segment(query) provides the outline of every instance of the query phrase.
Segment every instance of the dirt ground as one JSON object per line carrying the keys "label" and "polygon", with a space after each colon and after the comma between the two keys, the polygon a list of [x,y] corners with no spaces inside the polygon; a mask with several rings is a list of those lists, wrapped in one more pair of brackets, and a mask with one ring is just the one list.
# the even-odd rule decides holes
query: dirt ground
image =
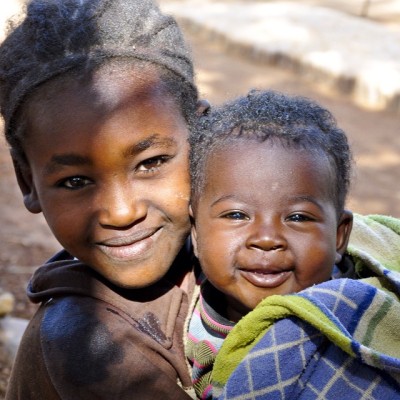
{"label": "dirt ground", "polygon": [[[219,103],[228,98],[244,93],[251,88],[271,88],[289,93],[301,94],[316,99],[331,110],[336,116],[340,126],[348,133],[353,149],[356,166],[356,172],[348,204],[349,208],[358,213],[381,213],[400,217],[400,116],[382,112],[365,111],[354,105],[344,96],[330,89],[314,84],[289,72],[266,65],[258,65],[251,61],[220,47],[219,43],[211,43],[205,38],[186,29],[187,38],[192,45],[197,69],[197,77],[202,97],[209,99],[213,103]],[[12,316],[30,319],[36,307],[27,302],[25,288],[29,278],[36,268],[59,248],[49,231],[42,216],[29,214],[24,208],[21,196],[17,187],[7,147],[1,137],[0,142],[0,265],[1,287],[13,293],[16,298],[16,304]],[[4,393],[4,389],[9,373],[9,365],[2,361],[0,348],[0,400]]]}

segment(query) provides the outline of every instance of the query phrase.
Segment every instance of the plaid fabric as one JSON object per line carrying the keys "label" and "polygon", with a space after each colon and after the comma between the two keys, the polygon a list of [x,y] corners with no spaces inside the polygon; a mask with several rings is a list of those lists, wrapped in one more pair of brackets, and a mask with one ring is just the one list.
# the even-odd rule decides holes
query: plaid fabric
{"label": "plaid fabric", "polygon": [[[400,246],[399,225],[392,226],[397,220],[390,219],[389,232],[386,225],[372,230],[376,233],[381,227],[383,235],[390,236],[390,229],[394,234],[386,243],[391,243],[391,250],[386,248],[380,253],[375,249],[364,250],[376,242],[367,235],[367,244],[363,249],[360,243],[350,249],[358,270],[367,278],[359,280],[349,279],[338,279],[320,284],[294,295],[269,297],[237,324],[225,341],[216,359],[213,371],[213,395],[222,399],[330,399],[335,400],[370,399],[383,400],[400,398],[400,273],[395,271],[400,269]],[[374,219],[368,222],[368,230],[370,224],[383,223]]]}
{"label": "plaid fabric", "polygon": [[[332,321],[337,318],[331,311],[345,316],[341,321],[337,320],[337,338],[341,337],[340,331],[351,346],[346,348],[338,339],[335,345],[334,333],[330,339],[321,330],[294,316],[279,320],[264,334],[239,365],[229,379],[223,391],[218,386],[213,388],[214,396],[223,399],[330,399],[334,400],[343,399],[400,399],[400,348],[399,344],[400,332],[394,334],[394,330],[400,328],[400,309],[397,301],[391,300],[382,308],[376,308],[371,304],[378,299],[371,295],[376,289],[362,282],[348,280],[337,280],[306,291],[301,296],[312,298],[314,303],[328,299],[324,305],[319,302],[319,307],[326,307],[325,312]],[[382,354],[378,349],[385,347],[371,337],[381,324],[388,326],[393,339],[392,344],[393,348],[392,355]],[[355,300],[361,289],[359,285],[367,285],[370,293],[363,293],[360,307]],[[365,329],[368,323],[359,327],[355,322],[362,312],[370,323],[369,329]],[[356,340],[358,338],[369,343],[374,347],[367,347]],[[359,287],[353,287],[355,282]]]}

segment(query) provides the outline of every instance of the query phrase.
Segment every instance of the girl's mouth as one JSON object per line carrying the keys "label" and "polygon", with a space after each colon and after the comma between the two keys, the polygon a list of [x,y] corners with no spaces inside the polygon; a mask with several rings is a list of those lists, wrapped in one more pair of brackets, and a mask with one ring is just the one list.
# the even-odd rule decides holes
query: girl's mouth
{"label": "girl's mouth", "polygon": [[110,258],[121,261],[131,261],[136,259],[145,257],[148,252],[152,249],[161,232],[161,227],[156,229],[152,229],[144,230],[134,234],[127,236],[114,237],[98,243],[96,245],[100,251]]}

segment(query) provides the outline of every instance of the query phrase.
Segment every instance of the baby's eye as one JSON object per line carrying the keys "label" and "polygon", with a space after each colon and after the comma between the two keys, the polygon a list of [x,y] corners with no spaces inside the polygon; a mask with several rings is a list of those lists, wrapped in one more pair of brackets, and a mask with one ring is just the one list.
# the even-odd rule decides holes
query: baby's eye
{"label": "baby's eye", "polygon": [[85,177],[81,176],[75,176],[73,177],[67,178],[59,182],[58,186],[66,188],[71,190],[75,190],[83,188],[93,183],[92,182],[91,180]]}
{"label": "baby's eye", "polygon": [[232,212],[225,213],[220,217],[233,220],[247,220],[249,219],[248,215],[241,211],[230,211]]}
{"label": "baby's eye", "polygon": [[163,155],[161,156],[153,157],[145,160],[140,163],[137,168],[137,171],[144,172],[153,172],[155,171],[168,161],[170,157],[166,156],[167,155]]}
{"label": "baby's eye", "polygon": [[298,213],[290,215],[287,219],[288,221],[297,222],[306,222],[314,220],[310,217],[306,215]]}

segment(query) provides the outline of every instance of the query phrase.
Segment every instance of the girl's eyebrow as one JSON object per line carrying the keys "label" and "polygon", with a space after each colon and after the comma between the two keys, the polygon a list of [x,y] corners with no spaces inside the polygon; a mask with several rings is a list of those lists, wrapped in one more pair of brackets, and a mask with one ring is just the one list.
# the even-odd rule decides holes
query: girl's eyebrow
{"label": "girl's eyebrow", "polygon": [[[151,147],[162,148],[169,148],[177,145],[176,139],[169,137],[163,137],[157,134],[154,134],[131,146],[123,152],[123,157],[128,158],[134,156]],[[77,166],[90,165],[92,164],[91,160],[87,157],[72,153],[67,153],[65,154],[53,155],[50,161],[46,164],[45,169],[46,173],[49,174],[55,173],[61,170],[65,166]]]}
{"label": "girl's eyebrow", "polygon": [[55,173],[62,169],[62,167],[67,166],[73,166],[90,165],[91,163],[90,159],[73,153],[66,153],[68,154],[53,155],[50,161],[46,164],[45,169],[46,173],[50,174]]}
{"label": "girl's eyebrow", "polygon": [[124,153],[124,157],[129,157],[134,156],[147,149],[151,147],[162,148],[167,148],[172,147],[178,145],[175,139],[171,137],[163,137],[157,134],[153,134],[128,148]]}

